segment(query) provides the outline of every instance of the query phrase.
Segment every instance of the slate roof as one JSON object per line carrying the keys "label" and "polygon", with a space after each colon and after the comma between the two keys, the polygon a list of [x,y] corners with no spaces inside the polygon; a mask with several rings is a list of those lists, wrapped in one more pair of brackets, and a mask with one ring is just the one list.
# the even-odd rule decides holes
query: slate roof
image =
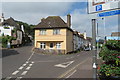
{"label": "slate roof", "polygon": [[3,24],[2,22],[1,25],[7,25],[14,26],[18,29],[20,29],[20,27],[12,17],[8,18],[10,19],[4,20]]}
{"label": "slate roof", "polygon": [[35,29],[40,28],[56,28],[69,27],[66,25],[68,24],[64,22],[61,18],[62,17],[56,16],[51,16],[47,17],[47,18],[42,20],[35,28]]}

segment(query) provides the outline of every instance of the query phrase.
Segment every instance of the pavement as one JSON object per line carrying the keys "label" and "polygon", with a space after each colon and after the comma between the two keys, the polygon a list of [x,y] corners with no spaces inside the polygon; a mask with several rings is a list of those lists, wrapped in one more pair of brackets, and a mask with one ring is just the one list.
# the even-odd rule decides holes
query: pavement
{"label": "pavement", "polygon": [[10,78],[15,78],[15,80],[22,79],[26,78],[27,80],[32,79],[38,79],[38,80],[43,78],[62,79],[62,78],[66,79],[70,78],[74,79],[83,79],[83,78],[87,80],[88,78],[89,80],[93,78],[92,57],[93,59],[92,55],[93,51],[81,51],[80,53],[65,55],[50,55],[40,54],[32,52],[32,50],[33,46],[30,45],[22,47],[13,49],[12,49],[5,51],[3,49],[3,55],[4,53],[2,60],[3,70],[2,77],[8,80],[12,79]]}

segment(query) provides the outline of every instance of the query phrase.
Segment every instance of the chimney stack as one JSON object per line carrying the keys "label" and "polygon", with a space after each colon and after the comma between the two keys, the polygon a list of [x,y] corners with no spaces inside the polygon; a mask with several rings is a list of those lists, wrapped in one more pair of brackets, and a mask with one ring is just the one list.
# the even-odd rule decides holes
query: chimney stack
{"label": "chimney stack", "polygon": [[71,27],[71,15],[69,13],[67,16],[67,26],[70,27]]}
{"label": "chimney stack", "polygon": [[42,17],[41,22],[44,22],[45,18],[43,18]]}

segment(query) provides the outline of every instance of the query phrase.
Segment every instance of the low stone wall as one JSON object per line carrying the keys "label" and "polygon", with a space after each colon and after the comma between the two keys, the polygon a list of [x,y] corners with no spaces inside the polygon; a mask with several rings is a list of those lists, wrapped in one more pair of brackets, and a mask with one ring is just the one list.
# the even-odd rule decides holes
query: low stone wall
{"label": "low stone wall", "polygon": [[32,50],[36,53],[47,54],[65,54],[65,50],[57,50],[49,49],[45,49],[35,48]]}

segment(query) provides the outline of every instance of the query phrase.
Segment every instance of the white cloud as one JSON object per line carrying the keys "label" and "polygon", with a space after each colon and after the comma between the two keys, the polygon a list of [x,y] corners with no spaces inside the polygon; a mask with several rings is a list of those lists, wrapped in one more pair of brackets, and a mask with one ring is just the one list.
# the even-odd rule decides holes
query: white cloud
{"label": "white cloud", "polygon": [[5,17],[10,17],[10,16],[16,19],[21,20],[22,20],[31,24],[37,24],[40,19],[44,17],[51,16],[51,15],[56,16],[63,15],[70,7],[72,3],[64,3],[60,2],[62,3],[56,2],[50,2],[52,3],[44,2],[37,2],[39,3],[35,2],[28,2],[30,3],[19,2],[21,3],[17,2],[18,3],[14,2],[12,3],[3,3],[3,11],[5,15]]}
{"label": "white cloud", "polygon": [[[91,23],[90,18],[86,11],[86,7],[85,9],[78,9],[74,10],[74,13],[73,11],[71,15],[72,17],[72,25],[73,29],[77,30],[83,33],[85,30],[87,32],[87,36],[91,36],[91,31],[92,33],[91,29],[92,31],[91,27]],[[84,11],[85,14],[83,14]]]}
{"label": "white cloud", "polygon": [[[12,3],[5,3],[7,2],[3,3],[3,11],[5,15],[6,18],[10,17],[10,16],[17,20],[18,20],[29,23],[30,24],[38,24],[42,18],[45,18],[49,16],[61,16],[66,22],[67,18],[67,14],[66,12],[73,7],[71,5],[74,3],[66,2],[50,2],[52,3],[44,2],[32,2],[26,3],[22,2],[20,3],[16,2]],[[72,24],[72,28],[76,30],[81,32],[82,34],[85,30],[87,32],[87,36],[91,36],[92,34],[92,26],[91,22],[90,15],[87,14],[87,10],[86,8],[82,8],[80,9],[75,9],[71,12]],[[112,31],[116,31],[116,30],[118,26],[116,22],[117,20],[119,20],[114,17],[110,18],[106,18],[106,24],[107,28],[108,28],[110,29],[106,29],[106,31],[107,35],[111,33]],[[103,25],[99,25],[99,31],[100,35],[103,35]],[[103,24],[102,21],[99,21],[99,23]]]}

